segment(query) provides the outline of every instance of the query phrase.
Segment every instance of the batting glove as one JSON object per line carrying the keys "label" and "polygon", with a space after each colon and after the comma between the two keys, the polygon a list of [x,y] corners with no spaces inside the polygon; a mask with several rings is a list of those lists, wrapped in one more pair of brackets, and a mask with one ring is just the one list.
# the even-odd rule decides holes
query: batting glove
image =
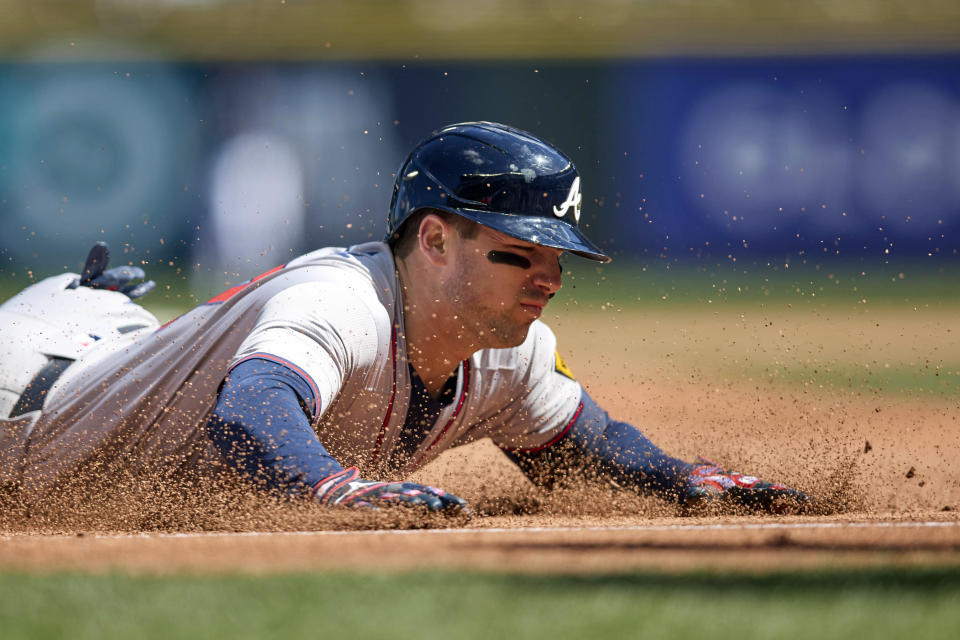
{"label": "batting glove", "polygon": [[756,477],[728,471],[721,466],[707,459],[698,456],[698,460],[701,464],[696,465],[687,478],[687,486],[683,503],[688,506],[703,504],[721,500],[728,500],[752,509],[776,511],[787,505],[801,506],[810,502],[810,498],[803,493],[780,484],[765,482]]}
{"label": "batting glove", "polygon": [[350,467],[321,481],[314,489],[314,495],[321,504],[376,510],[384,506],[396,505],[421,506],[433,512],[459,513],[469,515],[470,511],[465,500],[437,488],[410,482],[389,482],[367,481],[357,477],[359,473],[357,467]]}
{"label": "batting glove", "polygon": [[129,266],[106,269],[110,257],[109,248],[105,242],[99,241],[91,248],[80,278],[67,287],[72,289],[82,286],[97,289],[105,289],[122,293],[132,300],[144,296],[155,288],[156,283],[151,280],[138,283],[131,283],[132,280],[143,280],[146,276],[142,268]]}

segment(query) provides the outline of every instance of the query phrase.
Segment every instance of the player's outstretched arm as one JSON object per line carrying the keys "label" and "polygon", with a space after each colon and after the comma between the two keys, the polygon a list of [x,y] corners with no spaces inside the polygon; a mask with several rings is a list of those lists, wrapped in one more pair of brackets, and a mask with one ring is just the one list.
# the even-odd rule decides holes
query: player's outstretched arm
{"label": "player's outstretched arm", "polygon": [[769,510],[785,500],[800,504],[809,501],[804,494],[784,486],[765,482],[753,477],[727,471],[715,464],[703,460],[699,463],[689,463],[667,455],[634,426],[614,420],[583,390],[579,414],[563,437],[541,451],[507,451],[508,456],[537,484],[549,487],[560,475],[574,471],[584,471],[605,477],[620,486],[655,492],[666,498],[687,506],[712,501],[730,501],[750,508]]}
{"label": "player's outstretched arm", "polygon": [[220,392],[217,403],[207,425],[207,433],[227,462],[262,486],[293,496],[308,496],[328,505],[361,508],[376,508],[397,504],[422,507],[432,511],[468,513],[466,502],[458,497],[435,488],[408,482],[381,482],[361,479],[355,466],[345,469],[322,445],[311,426],[320,403],[312,387],[293,369],[273,360],[252,358],[241,362],[232,369]]}

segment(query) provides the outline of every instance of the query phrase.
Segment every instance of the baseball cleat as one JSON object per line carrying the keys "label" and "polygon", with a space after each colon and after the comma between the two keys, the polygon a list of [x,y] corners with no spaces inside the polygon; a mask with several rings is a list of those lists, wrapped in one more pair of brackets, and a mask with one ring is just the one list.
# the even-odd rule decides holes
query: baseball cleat
{"label": "baseball cleat", "polygon": [[754,510],[775,513],[794,510],[799,507],[810,503],[810,498],[801,492],[781,484],[766,482],[754,476],[728,471],[716,463],[698,455],[698,463],[688,476],[688,485],[684,493],[683,504],[686,508],[726,503],[739,505]]}

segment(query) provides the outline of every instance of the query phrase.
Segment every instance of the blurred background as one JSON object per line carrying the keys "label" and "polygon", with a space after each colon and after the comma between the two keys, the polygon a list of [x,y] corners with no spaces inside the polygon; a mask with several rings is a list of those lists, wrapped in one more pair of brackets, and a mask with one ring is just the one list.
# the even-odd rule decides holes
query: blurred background
{"label": "blurred background", "polygon": [[615,256],[617,268],[662,275],[664,270],[769,274],[792,268],[882,274],[893,283],[919,271],[945,295],[953,292],[960,238],[960,2],[939,0],[843,0],[796,3],[737,0],[460,1],[0,0],[0,276],[8,289],[55,272],[78,269],[91,243],[108,240],[117,262],[140,264],[200,298],[317,247],[382,239],[394,172],[411,146],[441,124],[479,119],[507,122],[551,140],[573,157],[584,177],[584,217],[592,237]]}

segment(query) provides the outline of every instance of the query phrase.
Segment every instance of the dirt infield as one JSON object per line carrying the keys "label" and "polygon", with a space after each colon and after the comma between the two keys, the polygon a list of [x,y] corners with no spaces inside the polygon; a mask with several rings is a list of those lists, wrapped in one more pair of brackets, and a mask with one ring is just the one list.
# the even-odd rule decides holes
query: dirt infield
{"label": "dirt infield", "polygon": [[569,520],[570,527],[519,529],[442,529],[419,531],[319,532],[255,534],[162,534],[135,536],[7,537],[0,544],[0,566],[4,570],[157,573],[255,573],[325,570],[360,571],[432,570],[441,569],[533,573],[614,573],[636,570],[730,570],[763,572],[772,570],[894,566],[960,566],[960,523],[953,521],[923,522],[862,521],[857,524],[832,518],[800,522],[687,522],[665,521],[640,526],[594,528]]}
{"label": "dirt infield", "polygon": [[[768,420],[756,421],[748,443],[741,439],[732,445],[725,436],[739,427],[731,422],[700,438],[700,444],[759,473],[772,474],[817,495],[843,498],[832,515],[779,517],[720,514],[704,517],[678,517],[675,507],[652,498],[639,498],[601,489],[548,496],[538,494],[488,441],[449,452],[416,475],[418,479],[443,485],[470,499],[478,513],[470,522],[327,521],[323,520],[270,521],[266,529],[347,529],[338,531],[261,531],[266,520],[241,518],[222,523],[231,533],[164,531],[150,533],[86,531],[63,535],[33,535],[28,531],[10,531],[0,542],[0,570],[34,571],[225,572],[262,572],[330,569],[353,570],[469,569],[486,571],[553,572],[616,572],[642,569],[671,570],[767,570],[890,565],[960,566],[960,486],[955,428],[950,410],[928,403],[890,403],[875,412],[874,403],[832,400],[828,411],[816,401],[780,396],[763,399]],[[724,409],[740,406],[750,415],[762,398],[753,393],[728,391],[724,400],[682,386],[656,391],[660,420],[685,423],[683,416],[721,415]],[[809,430],[830,435],[817,442],[805,432],[784,432],[779,425],[795,415],[808,416]],[[350,531],[358,528],[420,526],[443,527],[423,530]],[[866,438],[874,444],[864,453]],[[671,440],[665,431],[659,440]]]}
{"label": "dirt infield", "polygon": [[[853,355],[842,351],[826,322],[803,337],[782,317],[775,318],[787,333],[756,337],[771,319],[738,316],[705,324],[694,314],[684,322],[632,318],[633,331],[610,354],[609,330],[623,319],[612,316],[560,328],[564,356],[590,392],[613,416],[634,422],[667,451],[687,459],[703,453],[733,468],[796,486],[819,499],[816,515],[764,516],[718,513],[681,518],[673,505],[599,486],[547,495],[537,492],[494,446],[485,440],[447,453],[412,478],[441,486],[470,500],[476,514],[471,521],[331,519],[317,512],[286,519],[222,510],[199,521],[152,519],[141,528],[109,520],[32,529],[7,520],[0,530],[0,570],[34,571],[235,572],[330,569],[358,570],[457,569],[533,572],[613,572],[640,569],[729,569],[761,571],[785,568],[892,565],[960,566],[960,406],[955,393],[890,393],[866,385],[845,390],[757,375],[775,362],[796,368],[826,349],[837,356],[818,356],[839,368],[844,358],[883,363],[892,344],[903,359],[914,357],[900,335],[919,335],[932,345],[941,337],[952,358],[958,346],[944,317],[920,328],[884,317],[885,333],[877,333],[879,313],[856,324],[874,333],[851,340]],[[369,531],[378,528],[429,527],[425,529]],[[710,335],[738,335],[711,343]]]}

